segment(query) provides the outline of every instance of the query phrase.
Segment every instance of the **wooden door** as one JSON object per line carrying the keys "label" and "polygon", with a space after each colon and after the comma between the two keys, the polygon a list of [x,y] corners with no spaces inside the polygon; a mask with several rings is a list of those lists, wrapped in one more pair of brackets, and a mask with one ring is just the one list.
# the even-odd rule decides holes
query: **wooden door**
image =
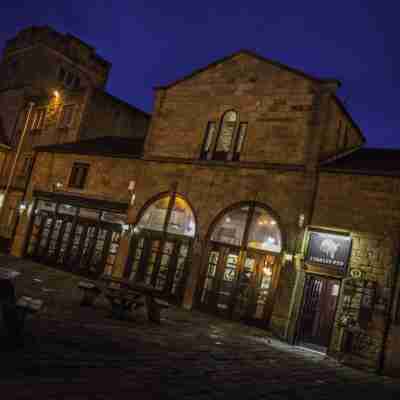
{"label": "wooden door", "polygon": [[308,275],[306,278],[303,299],[303,303],[300,317],[297,342],[316,346],[325,351],[329,345],[330,338],[333,325],[340,286],[340,282],[336,279],[314,275]]}
{"label": "wooden door", "polygon": [[213,289],[212,303],[212,307],[216,313],[224,317],[230,318],[231,316],[235,298],[236,288],[239,270],[239,260],[240,250],[236,248],[232,248],[224,247],[220,253],[219,261],[216,272]]}

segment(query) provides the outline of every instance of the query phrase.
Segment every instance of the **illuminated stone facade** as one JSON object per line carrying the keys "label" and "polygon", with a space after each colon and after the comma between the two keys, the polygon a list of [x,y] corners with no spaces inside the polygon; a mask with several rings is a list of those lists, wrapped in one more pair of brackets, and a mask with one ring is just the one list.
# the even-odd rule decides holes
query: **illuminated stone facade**
{"label": "illuminated stone facade", "polygon": [[[111,140],[108,147],[96,141],[97,132],[109,124],[111,132],[119,132],[110,112],[93,111],[93,118],[102,118],[94,130],[85,130],[90,120],[83,120],[71,146],[59,141],[57,146],[48,146],[51,142],[41,142],[24,200],[29,207],[21,216],[13,244],[13,253],[19,256],[34,255],[45,260],[54,237],[56,250],[47,259],[49,264],[65,268],[56,261],[68,232],[71,249],[79,238],[82,257],[93,232],[94,248],[101,242],[102,216],[93,223],[81,216],[81,209],[90,208],[94,213],[117,212],[125,215],[121,224],[105,225],[103,230],[118,235],[118,250],[111,272],[106,265],[107,253],[93,273],[109,273],[134,279],[146,279],[164,287],[165,294],[186,308],[196,308],[267,328],[291,343],[311,345],[348,362],[374,369],[383,366],[385,354],[387,370],[396,371],[396,324],[390,324],[397,308],[394,293],[399,242],[399,172],[397,151],[363,149],[365,138],[336,95],[338,82],[316,78],[246,51],[241,51],[206,67],[179,81],[156,89],[153,117],[142,147],[136,142],[124,150],[119,141]],[[306,261],[309,233],[313,231],[342,235],[352,242],[348,265],[344,272]],[[75,163],[86,165],[89,171],[82,188],[70,186]],[[78,211],[72,216],[38,207],[39,199],[60,208],[65,202]],[[340,245],[327,241],[322,249],[333,259]],[[324,288],[329,291],[324,308],[307,309],[321,299]],[[307,315],[312,318],[313,337],[305,335]],[[39,243],[48,222],[48,236],[42,251]],[[193,215],[188,226],[181,230],[183,215]],[[77,260],[82,269],[69,268],[77,274],[88,265]],[[154,210],[153,224],[148,223],[150,210]],[[316,289],[317,296],[309,296],[309,287]],[[331,322],[322,319],[324,313],[333,317]],[[82,228],[82,238],[76,235],[77,226]],[[32,246],[36,248],[31,255],[26,253]],[[325,334],[319,336],[318,323]]]}

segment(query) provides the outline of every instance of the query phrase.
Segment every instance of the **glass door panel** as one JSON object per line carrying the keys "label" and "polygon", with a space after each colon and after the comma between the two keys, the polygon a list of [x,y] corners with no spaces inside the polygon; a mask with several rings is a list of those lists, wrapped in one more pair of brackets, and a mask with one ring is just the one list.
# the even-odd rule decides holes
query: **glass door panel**
{"label": "glass door panel", "polygon": [[45,255],[45,259],[48,263],[55,260],[56,252],[59,240],[61,230],[63,222],[63,218],[56,217],[53,226],[52,231],[50,235],[49,242],[46,254]]}
{"label": "glass door panel", "polygon": [[45,216],[41,213],[37,213],[34,217],[33,222],[30,238],[28,245],[27,251],[27,255],[29,256],[33,256],[35,252],[36,246],[37,246],[40,239],[40,236],[42,225]]}
{"label": "glass door panel", "polygon": [[72,266],[77,260],[79,256],[80,245],[84,235],[85,227],[82,223],[77,223],[73,234],[71,247],[69,255],[69,259],[68,261],[71,265]]}
{"label": "glass door panel", "polygon": [[157,256],[160,250],[161,240],[150,240],[150,253],[148,258],[146,259],[142,259],[142,262],[146,263],[145,264],[144,269],[145,267],[144,276],[144,280],[146,284],[151,284],[153,272],[155,269],[155,265],[157,258]]}
{"label": "glass door panel", "polygon": [[65,262],[69,244],[70,244],[73,222],[70,220],[66,220],[68,221],[64,221],[58,253],[56,257],[56,263],[62,266]]}
{"label": "glass door panel", "polygon": [[241,319],[246,317],[251,307],[254,294],[254,280],[258,265],[259,261],[259,257],[253,255],[247,255],[244,259],[243,266],[238,278],[238,289],[236,293],[233,313],[235,318]]}
{"label": "glass door panel", "polygon": [[183,289],[184,282],[183,282],[185,275],[185,268],[187,260],[189,249],[189,243],[181,243],[179,247],[179,251],[177,257],[176,265],[171,292],[172,294],[179,293],[181,288]]}
{"label": "glass door panel", "polygon": [[113,230],[111,233],[110,245],[106,256],[106,264],[104,272],[104,274],[109,275],[111,275],[119,247],[121,235],[121,231],[119,227],[118,230]]}
{"label": "glass door panel", "polygon": [[232,302],[232,297],[235,290],[239,257],[239,250],[229,250],[226,254],[224,261],[222,273],[222,278],[220,282],[219,289],[217,293],[217,302],[216,306],[218,310],[222,311],[224,313],[229,312]]}
{"label": "glass door panel", "polygon": [[39,241],[36,253],[36,257],[40,258],[44,256],[46,251],[48,242],[50,237],[52,225],[53,225],[54,218],[55,217],[46,215],[44,218],[44,222],[40,236],[40,240]]}
{"label": "glass door panel", "polygon": [[269,295],[271,290],[273,274],[273,269],[276,261],[275,256],[271,255],[265,255],[262,260],[260,264],[257,272],[255,290],[255,309],[253,310],[252,317],[259,320],[264,318],[265,309],[268,302]]}
{"label": "glass door panel", "polygon": [[144,237],[140,237],[137,241],[135,252],[133,257],[131,273],[130,272],[129,280],[133,280],[136,276],[137,272],[138,272],[142,257],[144,249],[144,245],[145,239]]}
{"label": "glass door panel", "polygon": [[104,264],[104,257],[105,251],[108,245],[111,235],[111,230],[103,228],[99,228],[96,237],[92,239],[94,241],[93,250],[89,253],[88,257],[90,258],[89,267],[89,273],[94,275],[98,275],[102,272]]}
{"label": "glass door panel", "polygon": [[206,275],[201,296],[201,303],[205,304],[209,304],[212,297],[213,288],[216,274],[217,267],[220,255],[220,252],[217,250],[212,250],[209,255]]}
{"label": "glass door panel", "polygon": [[155,288],[161,291],[165,289],[165,285],[167,280],[168,271],[170,267],[171,262],[171,258],[175,247],[175,242],[171,241],[165,241],[160,257],[160,264],[157,272],[155,278]]}
{"label": "glass door panel", "polygon": [[78,253],[79,269],[81,273],[87,273],[90,268],[90,261],[91,255],[94,249],[96,232],[97,228],[94,226],[86,225],[83,235],[83,241],[81,241],[81,247]]}

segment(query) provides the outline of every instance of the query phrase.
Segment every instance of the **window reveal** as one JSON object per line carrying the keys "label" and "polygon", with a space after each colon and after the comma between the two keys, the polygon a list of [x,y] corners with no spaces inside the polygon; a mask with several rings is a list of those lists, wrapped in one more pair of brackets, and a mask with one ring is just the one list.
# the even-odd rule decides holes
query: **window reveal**
{"label": "window reveal", "polygon": [[239,160],[240,154],[242,150],[244,141],[245,139],[247,128],[247,123],[240,123],[234,152],[233,159],[235,161]]}
{"label": "window reveal", "polygon": [[204,142],[201,157],[201,159],[208,159],[208,156],[211,152],[213,140],[214,137],[216,132],[216,126],[215,122],[209,122],[207,126],[207,128]]}
{"label": "window reveal", "polygon": [[79,163],[74,163],[71,174],[68,186],[80,189],[84,188],[89,168],[89,164]]}
{"label": "window reveal", "polygon": [[213,121],[208,122],[200,157],[200,159],[207,160],[239,160],[246,134],[248,122],[242,122],[238,125],[238,112],[231,110],[225,113],[222,118],[218,135],[217,132],[217,124]]}

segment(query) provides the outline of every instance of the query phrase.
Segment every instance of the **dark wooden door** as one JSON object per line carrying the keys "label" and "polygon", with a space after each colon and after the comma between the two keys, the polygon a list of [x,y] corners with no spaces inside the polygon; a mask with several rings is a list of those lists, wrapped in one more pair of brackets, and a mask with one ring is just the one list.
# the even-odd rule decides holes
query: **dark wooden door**
{"label": "dark wooden door", "polygon": [[216,244],[212,244],[208,257],[208,263],[201,290],[199,301],[199,307],[205,310],[216,313],[219,315],[230,318],[231,317],[237,288],[239,269],[239,261],[240,249],[232,247],[223,246]]}
{"label": "dark wooden door", "polygon": [[332,278],[313,275],[307,275],[305,285],[302,308],[299,322],[299,326],[297,338],[298,343],[313,345],[324,350],[328,347],[334,320],[340,285],[338,280]]}

